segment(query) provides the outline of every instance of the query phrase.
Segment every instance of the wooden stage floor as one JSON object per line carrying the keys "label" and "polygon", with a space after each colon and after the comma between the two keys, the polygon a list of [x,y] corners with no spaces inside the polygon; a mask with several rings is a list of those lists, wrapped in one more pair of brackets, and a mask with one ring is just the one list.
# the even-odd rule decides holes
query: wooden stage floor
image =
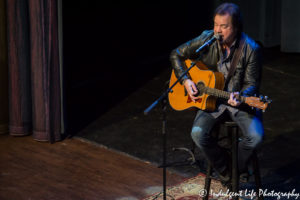
{"label": "wooden stage floor", "polygon": [[[120,152],[114,151],[90,142],[81,140],[77,138],[68,139],[52,144],[34,141],[31,136],[23,137],[14,137],[7,135],[0,135],[0,200],[57,200],[93,200],[128,199],[132,200],[139,199],[149,196],[155,189],[159,191],[162,189],[162,170],[150,164],[134,158]],[[167,178],[168,185],[172,185],[180,182],[185,178],[168,171]]]}

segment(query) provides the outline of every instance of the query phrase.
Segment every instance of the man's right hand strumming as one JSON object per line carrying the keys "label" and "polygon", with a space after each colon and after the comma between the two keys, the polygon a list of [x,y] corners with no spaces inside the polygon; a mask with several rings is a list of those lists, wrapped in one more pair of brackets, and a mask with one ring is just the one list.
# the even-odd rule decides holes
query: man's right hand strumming
{"label": "man's right hand strumming", "polygon": [[197,96],[198,92],[198,90],[195,83],[190,79],[186,79],[185,81],[184,79],[184,85],[189,95],[193,102],[197,101],[196,100],[200,98],[201,97]]}

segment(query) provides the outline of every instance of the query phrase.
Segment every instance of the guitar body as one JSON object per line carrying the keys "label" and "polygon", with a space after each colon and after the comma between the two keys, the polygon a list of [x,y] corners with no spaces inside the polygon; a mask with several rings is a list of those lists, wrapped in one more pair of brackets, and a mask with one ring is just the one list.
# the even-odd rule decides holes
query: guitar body
{"label": "guitar body", "polygon": [[[169,98],[169,102],[172,108],[177,111],[184,110],[188,108],[194,107],[198,108],[202,110],[211,111],[215,110],[215,108],[217,97],[202,93],[199,94],[200,98],[195,103],[191,100],[184,86],[179,83],[173,87],[173,92],[169,93],[168,98]],[[191,79],[197,84],[203,84],[207,87],[216,89],[223,90],[224,86],[224,77],[222,73],[218,72],[214,72],[210,70],[202,63],[198,62],[189,72]],[[175,74],[173,69],[170,80],[170,86],[177,81]],[[191,60],[186,60],[186,66],[188,67],[192,64]]]}

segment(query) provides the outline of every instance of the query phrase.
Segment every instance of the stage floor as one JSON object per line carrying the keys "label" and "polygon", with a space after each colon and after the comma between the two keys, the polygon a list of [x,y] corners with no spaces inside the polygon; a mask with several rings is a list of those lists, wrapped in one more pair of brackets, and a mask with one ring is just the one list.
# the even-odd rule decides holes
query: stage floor
{"label": "stage floor", "polygon": [[[31,136],[23,137],[14,137],[6,135],[0,135],[0,199],[3,200],[64,200],[93,200],[126,199],[135,200],[147,197],[154,193],[162,190],[162,170],[148,163],[132,157],[124,153],[111,150],[97,144],[77,138],[78,139],[68,139],[54,144],[35,142]],[[167,184],[172,185],[182,181],[183,177],[173,173],[167,172]]]}

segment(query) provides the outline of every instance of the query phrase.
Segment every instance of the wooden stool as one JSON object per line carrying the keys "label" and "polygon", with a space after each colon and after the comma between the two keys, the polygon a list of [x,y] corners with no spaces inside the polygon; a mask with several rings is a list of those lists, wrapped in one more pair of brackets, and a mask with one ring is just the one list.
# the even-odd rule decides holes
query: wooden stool
{"label": "wooden stool", "polygon": [[[231,149],[232,165],[231,187],[232,192],[234,192],[238,193],[239,187],[239,181],[240,181],[238,169],[238,154],[239,128],[236,122],[230,121],[226,121],[221,124],[221,126],[224,125],[227,130],[228,137],[232,136],[231,137],[231,146],[230,151]],[[256,190],[256,194],[259,194],[259,190],[261,187],[261,180],[259,168],[257,155],[256,151],[254,151],[251,160],[252,158],[253,169],[253,173],[255,177]],[[212,167],[210,163],[209,163],[207,168],[207,172],[205,180],[205,187],[204,187],[207,192],[206,196],[202,199],[207,200],[208,200],[210,188],[212,171]],[[261,200],[264,198],[261,196],[257,198]],[[238,196],[233,198],[234,199],[238,199]]]}

